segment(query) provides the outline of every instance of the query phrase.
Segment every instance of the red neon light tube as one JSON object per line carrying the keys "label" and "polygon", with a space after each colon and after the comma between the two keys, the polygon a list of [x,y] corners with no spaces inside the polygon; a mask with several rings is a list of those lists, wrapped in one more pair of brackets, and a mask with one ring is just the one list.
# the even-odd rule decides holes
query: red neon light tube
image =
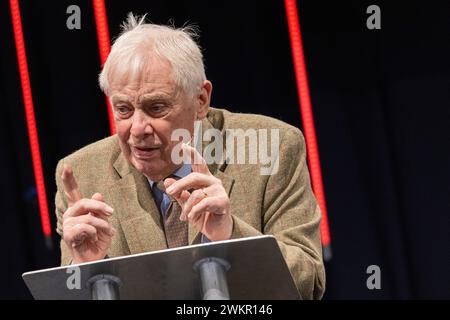
{"label": "red neon light tube", "polygon": [[41,223],[44,236],[49,240],[52,234],[45,186],[41,158],[38,135],[35,118],[34,108],[27,61],[20,11],[18,0],[10,0],[10,6],[18,63],[21,82],[24,105],[32,159],[40,213]]}
{"label": "red neon light tube", "polygon": [[[109,54],[111,46],[110,43],[110,38],[107,18],[105,4],[104,0],[93,0],[93,4],[97,35],[99,49],[101,64],[103,66]],[[111,105],[107,96],[106,99],[111,135],[115,134],[114,118]]]}
{"label": "red neon light tube", "polygon": [[292,52],[298,94],[300,105],[300,109],[305,137],[308,156],[308,162],[310,171],[313,190],[322,212],[322,218],[320,227],[322,243],[324,250],[324,257],[327,261],[331,256],[331,250],[330,246],[331,240],[329,229],[325,198],[323,186],[319,155],[311,103],[305,62],[297,6],[295,0],[285,0],[285,8],[286,12]]}

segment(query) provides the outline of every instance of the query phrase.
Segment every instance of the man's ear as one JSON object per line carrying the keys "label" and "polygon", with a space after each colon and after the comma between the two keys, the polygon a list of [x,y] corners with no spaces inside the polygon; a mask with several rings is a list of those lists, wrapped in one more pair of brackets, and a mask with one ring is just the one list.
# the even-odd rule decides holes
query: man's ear
{"label": "man's ear", "polygon": [[197,100],[197,120],[201,120],[205,118],[207,114],[210,104],[212,88],[212,84],[209,80],[205,80],[202,85],[201,89],[196,98]]}

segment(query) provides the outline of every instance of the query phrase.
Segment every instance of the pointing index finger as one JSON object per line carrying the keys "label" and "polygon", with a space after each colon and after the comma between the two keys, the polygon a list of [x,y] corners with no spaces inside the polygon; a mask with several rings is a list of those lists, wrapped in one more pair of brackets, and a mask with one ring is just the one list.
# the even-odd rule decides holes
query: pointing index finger
{"label": "pointing index finger", "polygon": [[65,164],[63,168],[63,171],[61,177],[62,180],[64,185],[64,192],[67,198],[69,207],[79,200],[82,199],[82,195],[78,187],[78,185],[75,178],[73,174],[73,171],[70,165],[66,164]]}
{"label": "pointing index finger", "polygon": [[183,152],[190,161],[192,169],[193,172],[197,172],[208,175],[212,175],[209,169],[205,160],[197,150],[193,147],[187,144],[183,143],[182,148],[183,148]]}

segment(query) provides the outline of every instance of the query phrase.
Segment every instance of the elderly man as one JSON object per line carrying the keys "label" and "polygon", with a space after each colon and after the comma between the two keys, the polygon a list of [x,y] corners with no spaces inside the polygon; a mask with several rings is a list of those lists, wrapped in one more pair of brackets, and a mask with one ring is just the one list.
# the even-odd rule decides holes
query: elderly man
{"label": "elderly man", "polygon": [[[212,84],[206,79],[201,51],[193,39],[194,31],[188,28],[178,29],[146,23],[130,15],[122,33],[115,43],[99,77],[100,86],[112,103],[117,134],[89,145],[61,160],[56,169],[57,192],[56,197],[57,230],[61,237],[62,264],[78,263],[198,243],[269,234],[275,236],[302,298],[317,299],[322,297],[325,284],[319,229],[321,213],[311,189],[307,166],[304,139],[299,130],[280,121],[259,115],[237,114],[221,109],[210,108]],[[196,122],[201,124],[202,132],[213,129],[221,133],[224,139],[227,132],[234,129],[273,130],[279,131],[278,169],[263,175],[259,163],[207,163],[190,143],[180,145],[183,155],[199,161],[179,163],[174,160],[174,149],[181,144],[179,139],[173,139],[172,132],[182,129],[194,136]],[[245,151],[252,153],[247,145]]]}

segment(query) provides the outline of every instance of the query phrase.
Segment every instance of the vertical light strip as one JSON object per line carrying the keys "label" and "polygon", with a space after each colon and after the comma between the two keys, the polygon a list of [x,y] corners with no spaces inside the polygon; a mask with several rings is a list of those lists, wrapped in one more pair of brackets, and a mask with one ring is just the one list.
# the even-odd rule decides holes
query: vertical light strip
{"label": "vertical light strip", "polygon": [[297,6],[295,0],[285,0],[285,6],[291,45],[298,94],[300,105],[300,109],[308,156],[308,162],[310,171],[313,190],[322,212],[322,218],[320,227],[322,243],[324,250],[324,259],[328,261],[331,257],[331,249],[330,245],[331,241],[328,222],[325,198],[323,186],[319,155],[313,117],[305,62],[299,20]]}
{"label": "vertical light strip", "polygon": [[[105,4],[104,0],[93,0],[93,6],[96,26],[98,43],[101,63],[102,67],[106,61],[110,51],[111,46],[110,43],[110,38],[107,18]],[[106,101],[111,135],[115,134],[114,118],[111,105],[107,96]]]}
{"label": "vertical light strip", "polygon": [[[17,55],[24,105],[32,159],[40,213],[41,222],[43,233],[46,238],[50,239],[52,233],[45,187],[38,136],[36,125],[33,101],[28,69],[25,45],[24,41],[20,9],[18,0],[10,0],[10,7]],[[47,244],[51,243],[47,240]]]}

